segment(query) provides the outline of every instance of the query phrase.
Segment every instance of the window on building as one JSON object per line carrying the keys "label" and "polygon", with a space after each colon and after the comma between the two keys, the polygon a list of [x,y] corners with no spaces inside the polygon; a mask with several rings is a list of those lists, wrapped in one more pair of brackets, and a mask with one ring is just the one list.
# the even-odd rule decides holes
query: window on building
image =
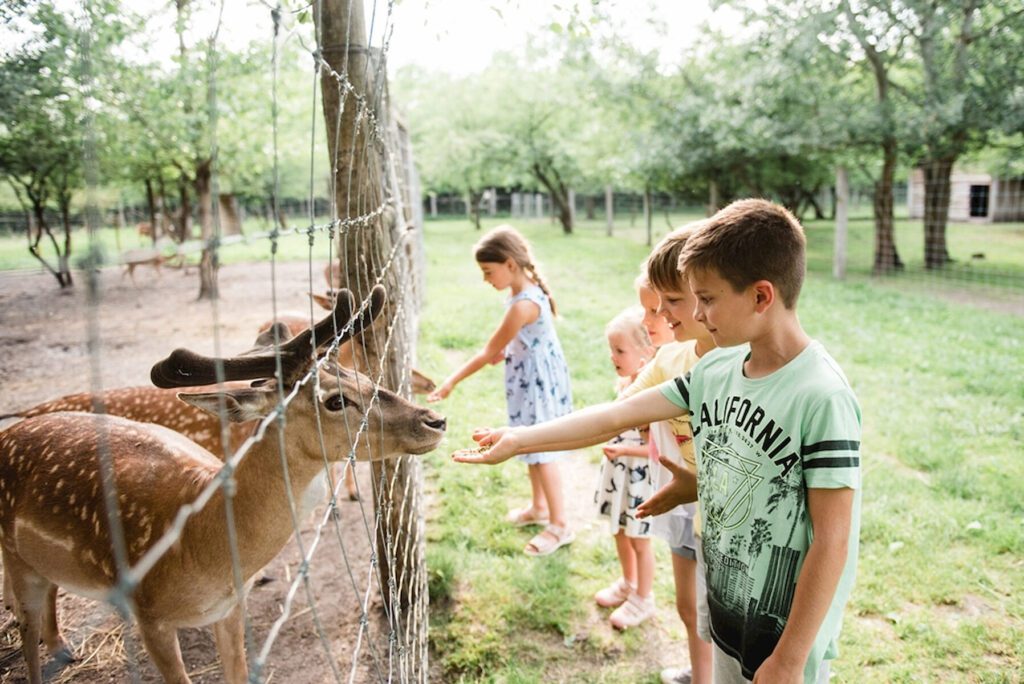
{"label": "window on building", "polygon": [[988,217],[990,185],[970,185],[970,217]]}

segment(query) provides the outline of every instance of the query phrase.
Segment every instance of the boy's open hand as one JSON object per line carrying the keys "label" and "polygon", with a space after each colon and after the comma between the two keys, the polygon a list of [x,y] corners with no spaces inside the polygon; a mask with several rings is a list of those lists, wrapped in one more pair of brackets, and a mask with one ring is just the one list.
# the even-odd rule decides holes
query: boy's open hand
{"label": "boy's open hand", "polygon": [[664,486],[649,499],[640,505],[637,510],[637,517],[642,518],[664,514],[681,504],[690,503],[697,500],[696,475],[688,469],[678,465],[665,456],[661,456],[659,460],[662,465],[672,473],[672,480]]}
{"label": "boy's open hand", "polygon": [[509,459],[516,453],[517,441],[512,430],[507,427],[494,429],[488,428],[476,428],[471,437],[480,445],[480,449],[465,449],[454,452],[451,457],[455,462],[485,464],[497,464]]}

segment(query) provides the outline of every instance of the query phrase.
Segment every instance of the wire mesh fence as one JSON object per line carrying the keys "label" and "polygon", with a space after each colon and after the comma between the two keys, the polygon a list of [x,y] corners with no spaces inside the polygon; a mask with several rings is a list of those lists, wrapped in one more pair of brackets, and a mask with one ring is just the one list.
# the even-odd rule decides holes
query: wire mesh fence
{"label": "wire mesh fence", "polygon": [[[120,680],[147,681],[155,668],[166,679],[179,680],[191,669],[179,650],[176,629],[212,624],[221,664],[189,673],[198,681],[325,681],[427,681],[428,673],[422,472],[414,455],[434,449],[444,432],[444,417],[408,401],[415,358],[416,320],[422,297],[422,217],[415,208],[418,187],[407,133],[390,111],[385,72],[391,3],[372,13],[367,31],[360,9],[347,14],[342,39],[325,29],[331,19],[317,14],[311,64],[312,96],[327,101],[325,125],[313,132],[330,139],[331,159],[317,160],[315,140],[310,149],[310,195],[301,218],[274,202],[266,230],[241,236],[222,229],[223,212],[205,217],[202,239],[176,245],[183,257],[201,256],[200,274],[229,289],[232,271],[218,266],[233,249],[255,246],[268,273],[270,324],[251,348],[226,348],[239,343],[220,334],[241,316],[229,298],[211,297],[204,353],[177,351],[165,356],[164,344],[152,344],[153,358],[132,364],[152,365],[153,387],[110,389],[107,382],[116,348],[103,339],[110,304],[123,305],[125,285],[106,269],[96,240],[76,277],[84,286],[84,333],[66,344],[79,349],[90,372],[79,394],[25,410],[0,434],[5,600],[15,610],[21,640],[4,656],[24,649],[25,664],[5,656],[0,675],[34,677],[40,635],[56,656],[64,646],[39,607],[56,601],[55,581],[104,602],[140,633],[141,641],[121,629],[81,662],[63,668],[41,656],[49,676],[65,681],[94,681],[98,670]],[[271,599],[262,594],[258,616],[245,610],[243,598],[268,561],[276,568]],[[312,301],[298,316],[282,310],[297,292],[322,292],[330,310],[317,312]],[[213,194],[216,198],[216,73],[208,82]],[[313,196],[313,178],[325,161],[333,179],[333,196],[326,202]],[[92,205],[82,218],[90,238],[98,236],[105,219]],[[278,261],[283,246],[307,251],[301,270]],[[290,17],[276,7],[272,40],[275,56]],[[17,454],[29,452],[46,457],[48,473],[24,468]],[[100,181],[87,130],[85,169],[90,189]],[[113,223],[126,227],[141,216],[121,208]],[[151,424],[174,428],[211,449],[197,447]],[[358,461],[370,461],[370,474],[350,479]],[[350,496],[373,506],[341,511]],[[277,112],[276,86],[267,105]],[[268,136],[277,145],[277,118]]]}

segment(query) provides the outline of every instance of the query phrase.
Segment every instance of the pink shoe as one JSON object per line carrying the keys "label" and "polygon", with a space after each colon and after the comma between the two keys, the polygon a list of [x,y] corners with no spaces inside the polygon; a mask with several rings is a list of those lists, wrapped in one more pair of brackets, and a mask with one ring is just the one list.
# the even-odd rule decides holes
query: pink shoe
{"label": "pink shoe", "polygon": [[613,627],[620,630],[624,630],[628,628],[637,626],[655,615],[656,611],[653,595],[643,599],[633,590],[625,602],[612,613],[609,619]]}
{"label": "pink shoe", "polygon": [[634,589],[625,579],[621,577],[607,587],[596,592],[594,598],[598,606],[609,608],[615,608],[623,604],[627,599]]}

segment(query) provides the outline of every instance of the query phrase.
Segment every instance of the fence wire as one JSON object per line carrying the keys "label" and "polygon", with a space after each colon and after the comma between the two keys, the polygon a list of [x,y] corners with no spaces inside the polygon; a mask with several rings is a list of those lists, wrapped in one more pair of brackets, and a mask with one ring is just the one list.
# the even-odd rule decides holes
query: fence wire
{"label": "fence wire", "polygon": [[[408,399],[415,356],[416,318],[422,294],[422,228],[410,197],[418,191],[407,134],[388,112],[385,66],[391,31],[392,2],[382,9],[373,4],[368,44],[383,13],[382,45],[366,63],[376,91],[363,94],[346,71],[331,67],[318,46],[307,46],[312,66],[312,97],[317,101],[319,76],[326,73],[337,89],[341,110],[328,122],[339,136],[344,107],[355,109],[355,126],[365,133],[362,157],[380,156],[380,197],[368,197],[349,175],[347,186],[333,189],[335,198],[346,197],[344,211],[332,200],[328,220],[319,219],[313,179],[318,170],[316,135],[326,131],[311,122],[309,214],[306,225],[278,226],[246,236],[222,234],[217,211],[208,238],[177,246],[179,255],[210,254],[215,265],[235,245],[265,242],[271,271],[271,308],[277,318],[279,291],[299,288],[313,292],[339,283],[316,284],[314,262],[346,262],[344,251],[350,245],[370,245],[366,253],[357,255],[367,271],[353,274],[343,269],[341,285],[358,292],[361,284],[386,284],[389,302],[378,331],[358,330],[351,344],[367,376],[357,375],[357,383],[370,393],[357,422],[338,415],[316,412],[318,453],[295,453],[300,447],[285,440],[289,410],[300,393],[319,392],[323,372],[342,382],[342,370],[333,360],[355,323],[342,321],[320,357],[294,385],[278,383],[278,403],[235,450],[230,449],[228,409],[221,397],[222,444],[226,445],[223,467],[195,499],[180,507],[171,524],[133,565],[126,550],[132,545],[121,522],[110,448],[100,448],[110,538],[116,551],[117,581],[105,600],[128,620],[135,610],[133,598],[147,575],[182,538],[189,521],[213,501],[223,501],[235,592],[241,593],[249,577],[243,577],[239,560],[248,540],[239,531],[235,502],[240,495],[235,476],[247,458],[275,450],[284,475],[291,520],[295,575],[277,591],[280,613],[269,626],[244,617],[250,682],[264,682],[273,678],[275,657],[283,629],[300,614],[310,613],[317,646],[304,655],[324,661],[318,681],[422,682],[427,680],[427,585],[423,550],[422,473],[416,459],[406,455],[384,464],[374,463],[369,493],[356,481],[357,497],[373,501],[373,512],[359,505],[359,525],[343,527],[339,509],[345,482],[334,478],[325,429],[343,430],[350,448],[340,461],[354,471],[359,450],[381,457],[387,423],[382,418],[381,388],[387,386]],[[325,504],[311,521],[299,515],[303,505],[291,494],[289,457],[320,460],[325,479],[331,484]],[[295,36],[294,26],[281,26],[296,19],[278,5],[267,9],[273,17],[273,87],[270,97],[275,186],[273,216],[279,218],[277,60],[282,35]],[[323,595],[312,570],[336,577],[336,583],[357,599],[360,614],[348,617],[357,625],[340,644],[327,622],[338,620],[335,597]],[[96,314],[105,294],[96,269],[90,269],[88,342],[94,367],[92,393],[101,395],[101,336]],[[307,282],[279,282],[277,248],[288,239],[308,242]],[[213,198],[217,198],[216,143],[217,118],[216,31],[209,43],[208,111],[210,115]],[[127,639],[126,677],[139,682],[145,677],[139,661],[148,657]],[[86,165],[89,188],[99,185],[93,145],[87,131]],[[213,331],[220,330],[223,308],[215,300],[211,308]],[[371,552],[367,557],[351,549],[353,535],[360,535]],[[95,236],[103,220],[95,210],[88,217],[89,232]],[[282,374],[279,333],[274,329],[278,379]],[[323,553],[328,536],[336,540],[337,557]],[[327,163],[336,181],[342,161],[337,155]],[[370,306],[368,297],[355,303],[359,312]],[[215,356],[221,356],[219,335],[215,332]],[[346,168],[351,169],[357,153],[354,145]],[[300,592],[307,606],[296,613]],[[318,319],[310,301],[310,326]],[[75,681],[73,667],[62,681]],[[224,383],[223,366],[218,366],[218,379]]]}

